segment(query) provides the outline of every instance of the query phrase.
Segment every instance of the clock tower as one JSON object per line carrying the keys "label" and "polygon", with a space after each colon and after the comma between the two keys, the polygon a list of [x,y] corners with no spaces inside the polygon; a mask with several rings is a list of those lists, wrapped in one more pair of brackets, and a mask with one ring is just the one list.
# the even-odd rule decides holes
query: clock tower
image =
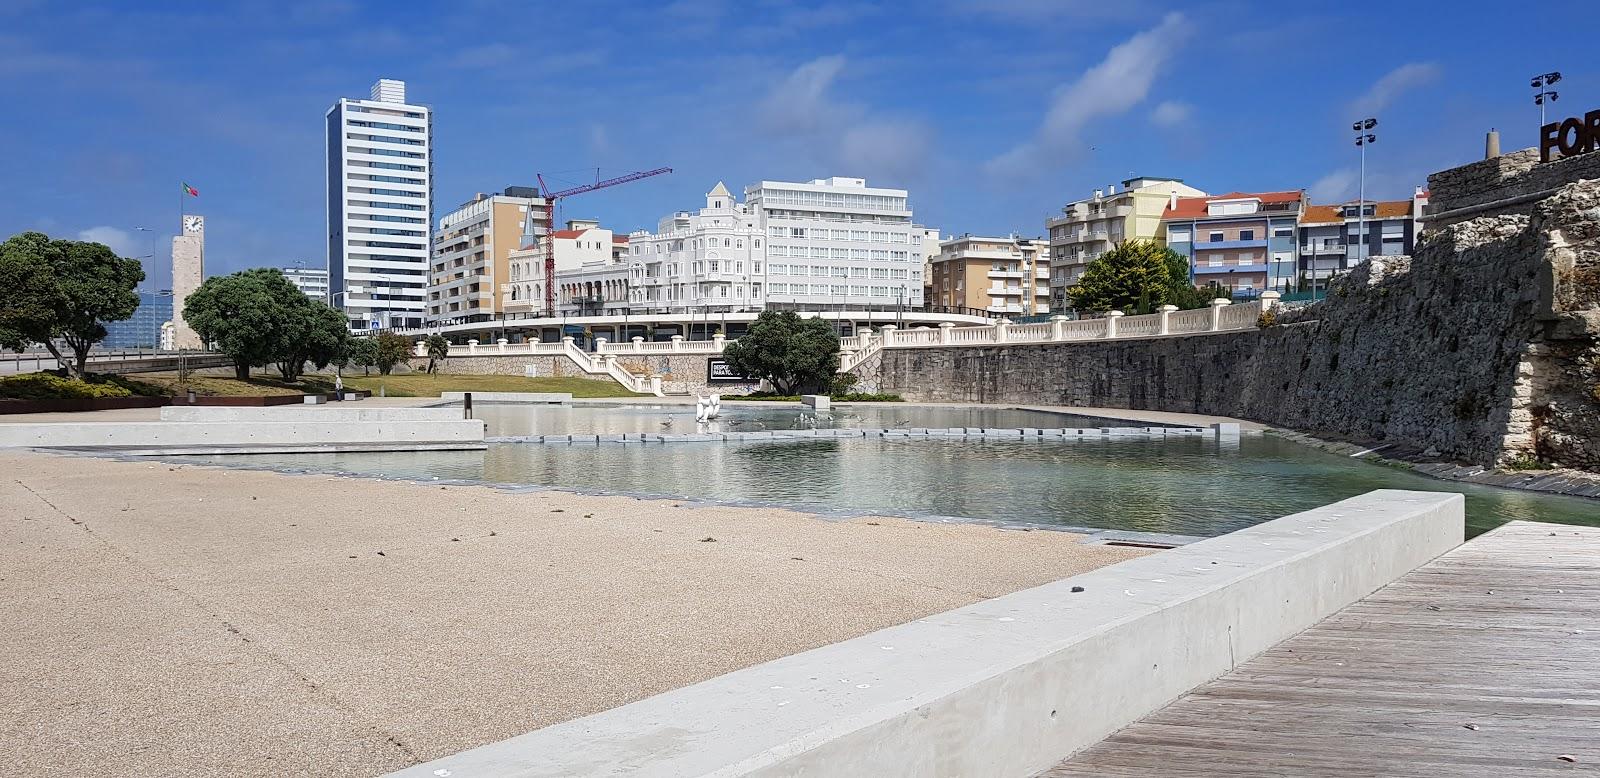
{"label": "clock tower", "polygon": [[181,219],[181,233],[172,240],[172,268],[173,322],[174,328],[173,347],[177,349],[200,349],[204,346],[199,337],[183,319],[183,307],[187,298],[204,280],[204,216],[185,213]]}

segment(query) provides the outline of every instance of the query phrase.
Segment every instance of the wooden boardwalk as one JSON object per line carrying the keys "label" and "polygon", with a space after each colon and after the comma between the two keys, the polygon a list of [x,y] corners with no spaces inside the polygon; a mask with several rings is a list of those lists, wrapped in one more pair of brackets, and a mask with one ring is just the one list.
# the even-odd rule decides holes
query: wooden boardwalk
{"label": "wooden boardwalk", "polygon": [[1414,776],[1431,778],[1600,775],[1600,528],[1517,522],[1480,536],[1044,773],[1045,778],[1086,778],[1090,776],[1339,776]]}

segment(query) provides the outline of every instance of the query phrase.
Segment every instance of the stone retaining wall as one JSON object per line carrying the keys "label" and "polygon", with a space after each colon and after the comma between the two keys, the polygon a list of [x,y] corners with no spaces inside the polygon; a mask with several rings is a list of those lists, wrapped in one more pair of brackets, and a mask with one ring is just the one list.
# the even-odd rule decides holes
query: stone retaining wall
{"label": "stone retaining wall", "polygon": [[1336,283],[1329,299],[1279,317],[1283,323],[1263,330],[1132,340],[953,348],[884,349],[877,365],[862,365],[862,385],[900,394],[910,401],[956,401],[1117,407],[1234,416],[1331,437],[1381,442],[1429,456],[1492,466],[1535,456],[1547,463],[1600,471],[1600,182],[1579,182],[1538,204],[1531,213],[1476,218],[1425,233],[1414,257],[1375,258]]}

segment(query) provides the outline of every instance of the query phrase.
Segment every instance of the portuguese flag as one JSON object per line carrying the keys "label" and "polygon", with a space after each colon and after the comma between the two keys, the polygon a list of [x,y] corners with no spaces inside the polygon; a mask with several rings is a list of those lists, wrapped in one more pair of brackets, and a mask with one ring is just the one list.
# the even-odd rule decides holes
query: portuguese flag
{"label": "portuguese flag", "polygon": [[183,192],[189,196],[194,197],[198,197],[199,194],[197,189],[196,189],[185,182],[182,185]]}

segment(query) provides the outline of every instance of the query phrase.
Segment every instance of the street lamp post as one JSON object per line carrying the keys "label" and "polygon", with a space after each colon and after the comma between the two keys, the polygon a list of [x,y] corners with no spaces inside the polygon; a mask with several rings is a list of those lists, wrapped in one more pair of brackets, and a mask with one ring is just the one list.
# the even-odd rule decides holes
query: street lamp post
{"label": "street lamp post", "polygon": [[1356,133],[1355,144],[1360,150],[1360,171],[1358,195],[1358,234],[1360,251],[1358,259],[1365,261],[1368,257],[1369,248],[1365,225],[1365,201],[1364,188],[1366,148],[1378,140],[1371,131],[1377,124],[1376,118],[1367,118],[1353,123],[1352,128]]}
{"label": "street lamp post", "polygon": [[1540,107],[1540,127],[1542,131],[1546,118],[1546,104],[1558,100],[1558,93],[1547,88],[1560,81],[1562,77],[1561,72],[1553,71],[1548,73],[1534,76],[1531,80],[1531,87],[1535,90],[1534,103]]}

